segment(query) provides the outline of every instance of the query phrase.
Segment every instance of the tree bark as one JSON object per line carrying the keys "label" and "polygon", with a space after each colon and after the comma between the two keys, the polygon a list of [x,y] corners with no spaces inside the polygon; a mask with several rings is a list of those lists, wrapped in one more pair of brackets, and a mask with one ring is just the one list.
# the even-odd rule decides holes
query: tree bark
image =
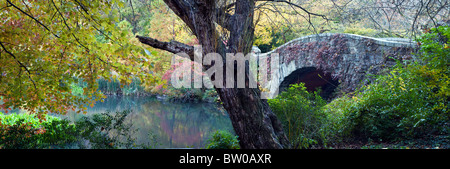
{"label": "tree bark", "polygon": [[[226,53],[242,53],[246,54],[250,52],[252,46],[254,30],[253,25],[253,11],[255,3],[254,0],[237,0],[235,4],[235,12],[233,15],[216,13],[222,11],[217,9],[215,1],[211,0],[185,0],[181,1],[175,0],[164,0],[165,3],[183,20],[196,36],[202,46],[204,56],[208,53],[218,53],[224,58]],[[238,135],[241,148],[246,149],[272,149],[289,148],[289,142],[284,132],[280,122],[270,108],[266,100],[261,99],[259,88],[237,88],[233,88],[215,88],[223,104],[229,115],[236,134]],[[193,48],[178,42],[161,42],[148,37],[136,36],[140,41],[145,44],[174,53],[183,52],[187,53],[193,60]],[[215,22],[230,31],[230,38],[226,45],[219,37],[219,35],[214,24]],[[222,19],[216,17],[219,16],[227,16],[226,22]],[[246,71],[246,79],[250,76]],[[223,65],[224,69],[227,66]],[[235,67],[235,73],[237,72]]]}

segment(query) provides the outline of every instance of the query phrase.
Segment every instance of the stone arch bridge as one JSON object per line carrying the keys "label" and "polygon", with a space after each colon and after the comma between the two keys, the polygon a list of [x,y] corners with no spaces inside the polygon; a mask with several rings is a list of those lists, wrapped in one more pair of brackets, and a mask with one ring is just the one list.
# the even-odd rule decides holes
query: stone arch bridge
{"label": "stone arch bridge", "polygon": [[416,43],[408,39],[394,38],[374,38],[350,34],[337,34],[327,33],[325,34],[311,35],[295,39],[267,53],[260,53],[257,48],[252,51],[261,59],[268,59],[272,53],[279,53],[279,71],[278,75],[269,75],[269,82],[261,86],[270,91],[269,98],[286,89],[290,84],[304,82],[307,90],[312,91],[317,89],[317,87],[321,87],[322,91],[321,96],[327,99],[333,98],[333,92],[338,85],[341,91],[348,92],[352,92],[360,85],[364,85],[370,82],[371,78],[370,74],[379,74],[383,68],[391,66],[395,64],[397,59],[401,61],[406,60],[413,59],[414,55],[412,53],[416,51],[417,47]]}

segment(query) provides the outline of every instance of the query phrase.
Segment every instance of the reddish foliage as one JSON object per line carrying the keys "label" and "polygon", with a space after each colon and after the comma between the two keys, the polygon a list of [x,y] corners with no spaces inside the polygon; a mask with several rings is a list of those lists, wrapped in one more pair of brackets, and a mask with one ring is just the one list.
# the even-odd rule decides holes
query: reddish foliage
{"label": "reddish foliage", "polygon": [[[191,71],[191,82],[195,82],[194,75],[194,74],[202,77],[206,74],[201,71],[203,70],[198,71],[194,69],[195,66],[193,65],[198,65],[198,63],[192,62],[189,63],[191,64],[186,64],[180,63],[171,65],[170,69],[166,71],[166,73],[162,76],[162,80],[167,82],[166,83],[166,84],[159,85],[155,87],[155,89],[160,90],[162,89],[164,85],[168,85],[171,79],[171,77],[175,70],[180,70]],[[165,93],[168,91],[164,89],[162,92]]]}

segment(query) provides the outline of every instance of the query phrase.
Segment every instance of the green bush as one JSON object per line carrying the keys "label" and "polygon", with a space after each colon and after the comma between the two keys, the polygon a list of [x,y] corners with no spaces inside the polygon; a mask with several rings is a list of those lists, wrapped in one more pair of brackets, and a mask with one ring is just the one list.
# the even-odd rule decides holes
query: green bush
{"label": "green bush", "polygon": [[450,58],[450,26],[441,26],[437,28],[432,28],[429,32],[420,37],[418,40],[421,44],[421,48],[418,54],[421,56],[422,64],[424,64],[431,68],[436,69],[443,69],[447,76],[450,70],[448,69]]}
{"label": "green bush", "polygon": [[322,111],[326,114],[326,123],[324,123],[321,132],[326,143],[330,143],[337,144],[347,141],[351,136],[350,130],[351,124],[349,117],[349,113],[352,107],[353,107],[358,103],[353,101],[350,97],[346,96],[338,97],[326,105],[322,107]]}
{"label": "green bush", "polygon": [[450,51],[447,43],[438,42],[438,34],[444,35],[450,40],[450,35],[448,27],[441,27],[436,29],[432,29],[430,33],[425,35],[418,41],[422,43],[422,46],[418,53],[419,60],[405,65],[399,62],[392,68],[388,74],[379,76],[375,82],[369,85],[364,87],[352,97],[352,102],[347,116],[350,123],[348,128],[355,137],[370,139],[395,140],[423,136],[427,134],[448,134],[449,117],[448,106],[448,99],[450,95],[449,86],[450,82],[448,64],[448,59],[450,55]]}
{"label": "green bush", "polygon": [[62,120],[59,118],[45,115],[40,119],[34,114],[13,114],[5,115],[0,112],[0,148],[13,149],[45,148],[51,147],[56,148],[65,146],[76,141],[75,134],[75,126],[71,124],[66,120]]}
{"label": "green bush", "polygon": [[0,148],[11,149],[30,149],[53,148],[89,148],[96,149],[133,148],[155,148],[156,144],[156,137],[151,138],[153,145],[135,145],[135,138],[131,137],[135,131],[132,128],[132,124],[125,121],[126,117],[131,112],[127,110],[120,112],[113,113],[107,112],[90,116],[85,116],[73,124],[70,121],[47,115],[43,115],[40,120],[35,114],[11,114],[5,115],[0,112]]}
{"label": "green bush", "polygon": [[[90,117],[85,116],[75,122],[77,132],[81,141],[78,145],[82,148],[103,149],[128,148],[133,148],[135,142],[135,138],[131,137],[136,131],[132,129],[132,123],[126,123],[126,117],[132,112],[129,110],[124,110],[126,111],[117,112],[114,114],[107,112],[99,114],[95,114]],[[88,145],[83,144],[84,141],[88,141]]]}
{"label": "green bush", "polygon": [[211,138],[207,141],[210,143],[206,145],[206,149],[239,149],[238,137],[227,131],[219,130],[212,134],[212,138]]}
{"label": "green bush", "polygon": [[309,93],[303,83],[298,84],[293,84],[285,91],[279,94],[276,98],[268,100],[268,102],[272,110],[282,122],[285,130],[293,148],[308,148],[316,144],[325,144],[324,135],[322,128],[326,121],[326,117],[321,108],[326,105],[326,101],[319,96],[320,90],[313,93]]}
{"label": "green bush", "polygon": [[58,148],[62,148],[65,146],[70,143],[74,143],[77,139],[76,126],[72,124],[70,124],[70,120],[54,120],[42,123],[42,128],[46,131],[39,135],[39,139],[44,143],[46,143],[52,145],[55,149],[56,144]]}

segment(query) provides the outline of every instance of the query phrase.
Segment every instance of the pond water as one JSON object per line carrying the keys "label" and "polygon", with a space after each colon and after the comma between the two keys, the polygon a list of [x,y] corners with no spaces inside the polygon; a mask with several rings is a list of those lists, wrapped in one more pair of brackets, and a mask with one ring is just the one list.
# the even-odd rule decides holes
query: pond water
{"label": "pond water", "polygon": [[225,130],[233,132],[232,124],[226,112],[221,105],[213,103],[175,103],[160,100],[154,97],[108,97],[103,102],[97,102],[93,108],[88,107],[86,115],[74,113],[69,113],[62,117],[72,121],[79,120],[82,116],[90,116],[94,114],[108,112],[113,113],[126,110],[133,110],[126,118],[127,122],[133,123],[133,128],[138,130],[134,135],[138,144],[152,144],[149,134],[155,135],[158,143],[157,148],[203,148],[206,144],[212,133],[218,130]]}

